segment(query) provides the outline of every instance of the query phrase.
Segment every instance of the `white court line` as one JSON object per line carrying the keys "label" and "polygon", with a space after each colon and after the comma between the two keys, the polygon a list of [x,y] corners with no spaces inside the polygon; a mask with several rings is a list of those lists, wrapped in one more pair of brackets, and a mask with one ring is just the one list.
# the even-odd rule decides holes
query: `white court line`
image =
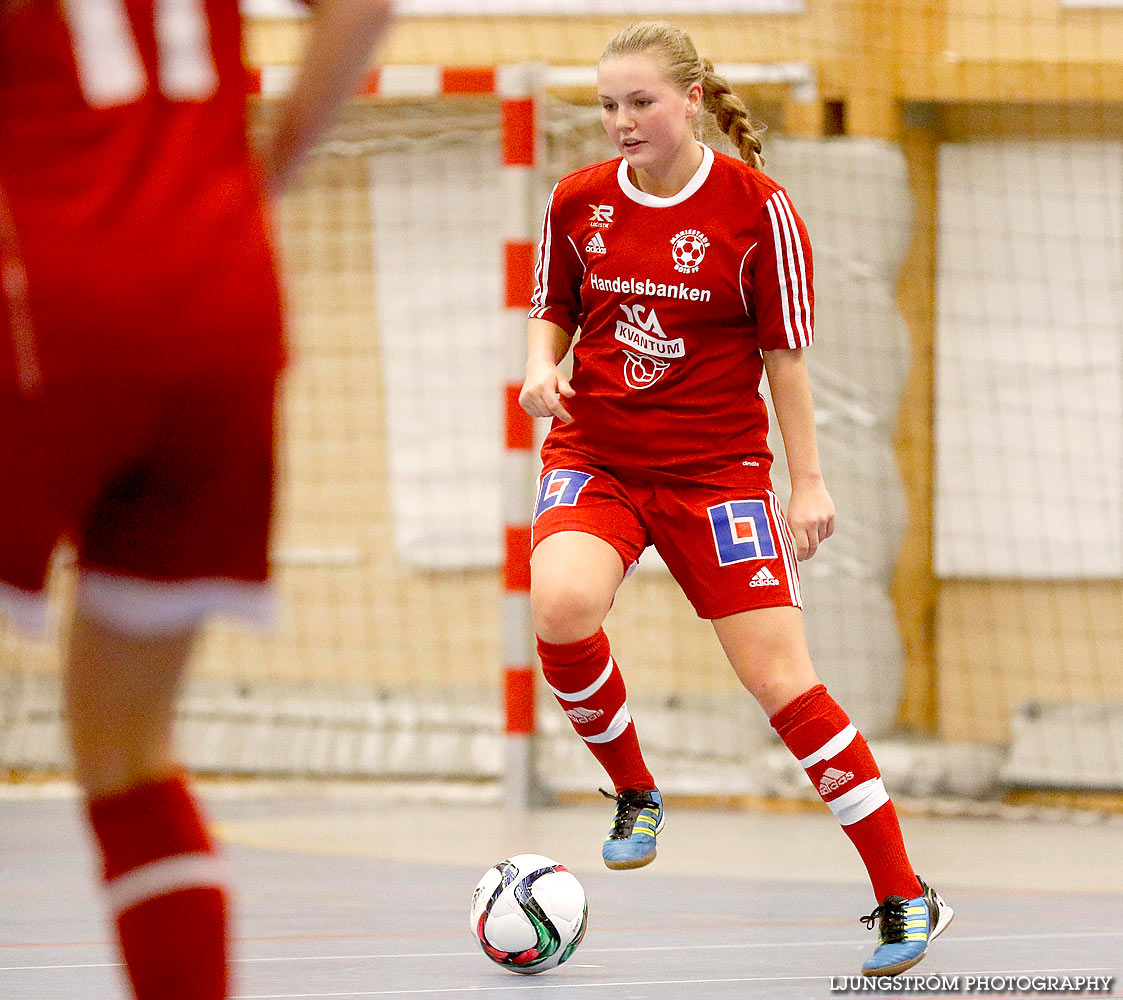
{"label": "white court line", "polygon": [[[561,982],[525,982],[513,986],[508,979],[504,985],[488,985],[434,988],[415,988],[375,991],[286,994],[235,995],[231,1000],[315,1000],[328,997],[372,997],[402,995],[421,995],[479,993],[491,991],[538,990],[566,988],[573,989],[633,987],[638,986],[703,985],[728,983],[805,982],[830,981],[838,976],[759,976],[753,977],[633,981],[612,981],[589,983]],[[1111,970],[1105,967],[1093,969],[1045,969],[1011,970],[972,974],[1004,977],[1028,975],[1063,974],[1081,974]]]}
{"label": "white court line", "polygon": [[[828,947],[859,946],[871,943],[869,939],[817,940],[803,941],[750,942],[685,945],[581,948],[581,955],[714,950],[747,950],[751,949],[820,946]],[[295,956],[236,957],[231,959],[233,964],[279,963],[326,961],[343,961],[405,959],[425,959],[474,957],[481,953],[477,950],[448,952],[335,954]],[[966,936],[957,934],[950,940],[959,943],[1011,941],[1055,940],[1073,938],[1123,937],[1123,928],[1117,930],[1055,933],[1051,934],[991,935]],[[20,966],[0,966],[0,972],[17,971],[57,970],[120,967],[121,962]],[[1080,971],[1076,970],[1036,970],[1041,971]]]}
{"label": "white court line", "polygon": [[687,985],[730,983],[791,982],[807,982],[829,980],[827,976],[792,976],[787,977],[751,977],[642,981],[620,981],[589,983],[557,982],[549,983],[528,982],[512,985],[509,979],[504,984],[437,988],[414,988],[378,991],[285,994],[235,995],[231,1000],[315,1000],[327,997],[370,997],[402,995],[460,994],[535,989],[584,988]]}

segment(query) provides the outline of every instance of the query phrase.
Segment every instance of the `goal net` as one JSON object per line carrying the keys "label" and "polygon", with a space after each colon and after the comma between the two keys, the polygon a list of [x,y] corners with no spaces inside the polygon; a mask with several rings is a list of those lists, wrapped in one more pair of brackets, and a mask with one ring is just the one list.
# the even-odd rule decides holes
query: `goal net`
{"label": "goal net", "polygon": [[[819,675],[873,745],[891,788],[914,795],[993,796],[1019,789],[1123,789],[1123,121],[1091,96],[1041,109],[992,99],[985,73],[955,101],[903,100],[898,128],[855,128],[861,95],[826,90],[831,73],[816,64],[820,22],[785,47],[807,60],[727,68],[766,132],[766,170],[784,185],[809,228],[815,252],[817,335],[809,356],[823,468],[838,510],[838,532],[801,571],[807,636]],[[495,780],[503,774],[504,554],[504,393],[511,332],[505,307],[504,228],[512,210],[503,171],[500,98],[492,94],[357,98],[277,210],[295,357],[285,391],[279,520],[274,557],[283,615],[276,635],[263,637],[224,623],[207,629],[181,713],[180,736],[189,764],[206,773]],[[649,763],[667,792],[701,794],[812,794],[729,668],[708,623],[699,620],[652,550],[620,591],[607,625]],[[16,771],[64,768],[54,649],[0,630],[0,765]],[[610,156],[587,72],[540,69],[536,211],[562,173]],[[540,684],[533,755],[537,779],[551,791],[591,790],[604,776]],[[776,492],[788,493],[782,442],[774,435]],[[55,581],[61,608],[71,581],[64,563]],[[852,57],[889,58],[879,48]]]}

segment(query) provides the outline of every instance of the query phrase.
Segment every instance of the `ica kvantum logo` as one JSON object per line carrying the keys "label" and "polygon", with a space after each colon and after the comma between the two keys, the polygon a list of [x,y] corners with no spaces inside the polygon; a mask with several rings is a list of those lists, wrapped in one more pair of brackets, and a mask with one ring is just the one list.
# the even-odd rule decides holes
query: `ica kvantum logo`
{"label": "ica kvantum logo", "polygon": [[647,388],[659,380],[669,367],[669,360],[685,356],[685,346],[682,338],[669,339],[662,329],[655,310],[638,303],[633,305],[619,304],[628,319],[617,319],[615,338],[626,345],[624,352],[626,358],[624,368],[625,382],[633,389]]}

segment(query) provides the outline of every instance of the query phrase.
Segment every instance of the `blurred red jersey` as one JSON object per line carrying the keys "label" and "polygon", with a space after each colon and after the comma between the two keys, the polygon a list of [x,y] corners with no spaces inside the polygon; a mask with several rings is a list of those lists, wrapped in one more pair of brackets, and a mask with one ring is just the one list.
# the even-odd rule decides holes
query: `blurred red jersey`
{"label": "blurred red jersey", "polygon": [[555,187],[545,216],[531,316],[581,334],[574,348],[573,398],[562,401],[575,419],[568,425],[555,420],[542,452],[547,466],[580,458],[625,477],[683,479],[767,489],[772,456],[767,446],[767,411],[759,390],[765,350],[806,348],[813,340],[812,256],[806,230],[781,187],[745,163],[703,147],[703,162],[690,182],[673,198],[654,197],[635,187],[621,158],[566,175]]}
{"label": "blurred red jersey", "polygon": [[241,58],[241,22],[236,0],[0,0],[0,276],[0,385],[38,373],[46,380],[85,379],[103,374],[165,376],[279,369],[283,359],[279,294],[263,198],[246,137],[246,77]]}

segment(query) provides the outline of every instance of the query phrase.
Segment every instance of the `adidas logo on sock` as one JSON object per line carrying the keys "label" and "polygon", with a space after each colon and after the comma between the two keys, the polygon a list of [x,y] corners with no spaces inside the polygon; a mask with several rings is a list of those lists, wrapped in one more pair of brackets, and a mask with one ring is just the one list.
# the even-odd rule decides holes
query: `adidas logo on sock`
{"label": "adidas logo on sock", "polygon": [[751,580],[749,584],[750,587],[778,586],[779,582],[775,576],[771,573],[767,567],[761,567]]}
{"label": "adidas logo on sock", "polygon": [[854,778],[854,773],[851,771],[844,771],[834,768],[827,768],[821,777],[818,787],[819,794],[824,796],[836,790]]}
{"label": "adidas logo on sock", "polygon": [[596,232],[585,246],[586,253],[607,254],[607,248],[600,233]]}
{"label": "adidas logo on sock", "polygon": [[586,708],[578,707],[566,711],[566,715],[576,724],[583,724],[591,722],[603,715],[604,711],[599,709],[595,710]]}

